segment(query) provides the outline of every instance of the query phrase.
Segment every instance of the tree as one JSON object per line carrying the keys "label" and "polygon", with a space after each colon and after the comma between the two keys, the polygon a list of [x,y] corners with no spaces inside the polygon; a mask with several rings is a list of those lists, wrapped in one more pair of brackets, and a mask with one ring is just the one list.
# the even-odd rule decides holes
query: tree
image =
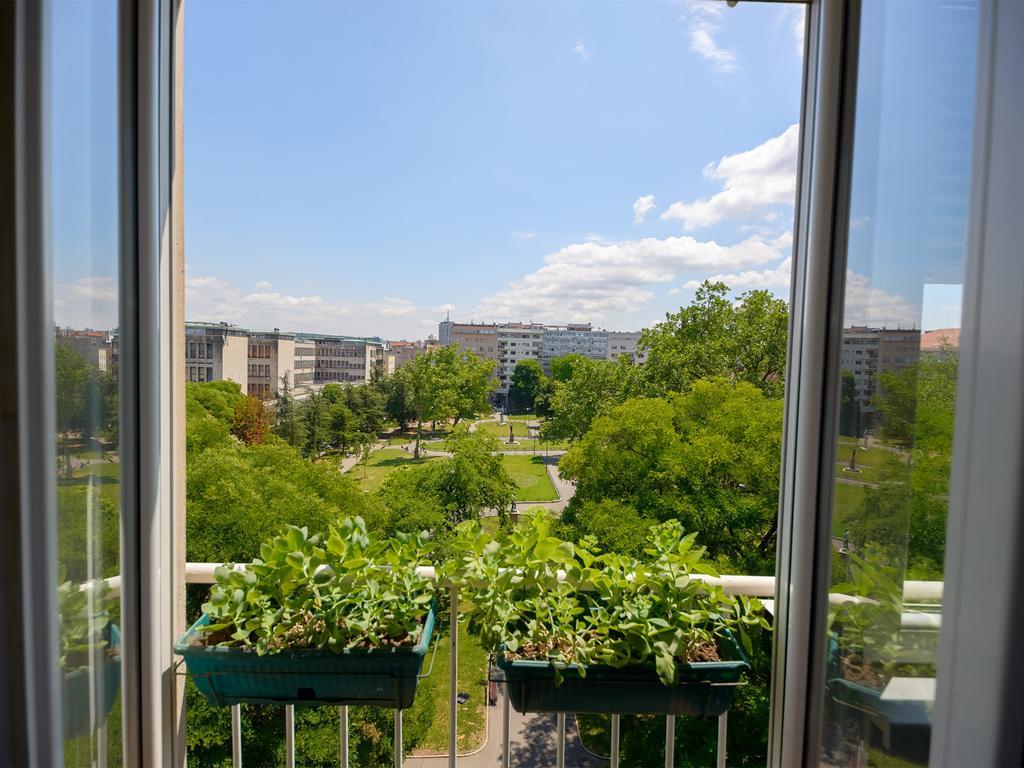
{"label": "tree", "polygon": [[321,394],[315,392],[310,394],[304,404],[303,410],[306,438],[305,454],[315,457],[319,456],[327,443],[328,437],[327,421],[325,413],[325,401]]}
{"label": "tree", "polygon": [[861,414],[855,378],[852,372],[848,370],[843,370],[841,376],[840,415],[840,421],[839,430],[841,435],[856,437],[860,437],[861,432],[860,423]]}
{"label": "tree", "polygon": [[294,398],[289,374],[285,373],[281,376],[277,394],[275,399],[276,425],[275,432],[290,445],[296,448],[300,448],[305,444],[306,438],[305,424],[300,412],[300,407]]}
{"label": "tree", "polygon": [[750,291],[740,295],[735,303],[727,298],[730,289],[723,283],[705,281],[697,290],[694,301],[676,313],[667,315],[666,320],[643,332],[639,346],[647,351],[647,359],[642,367],[645,390],[651,395],[663,395],[669,392],[685,392],[694,381],[719,377],[751,383],[770,397],[782,397],[787,347],[788,313],[786,302],[763,290]]}
{"label": "tree", "polygon": [[70,439],[73,434],[84,435],[90,432],[92,422],[90,408],[92,401],[90,394],[96,394],[98,390],[96,379],[97,370],[67,342],[58,341],[55,346],[56,424],[61,441],[64,468],[67,474],[71,474],[70,451]]}
{"label": "tree", "polygon": [[415,419],[416,414],[412,402],[411,386],[408,376],[402,368],[398,370],[394,375],[383,380],[380,386],[384,395],[384,408],[387,418],[397,422],[400,429],[404,431],[410,421]]}
{"label": "tree", "polygon": [[546,378],[539,362],[533,359],[525,359],[518,362],[514,370],[508,396],[510,407],[520,411],[533,412],[535,408],[537,399],[543,389]]}
{"label": "tree", "polygon": [[611,407],[621,402],[634,392],[639,369],[623,358],[613,361],[592,359],[579,356],[572,362],[570,379],[563,381],[555,381],[552,392],[547,404],[552,416],[542,427],[542,436],[546,439],[578,439],[587,433],[594,419],[608,412]]}
{"label": "tree", "polygon": [[233,416],[232,433],[248,445],[265,443],[269,434],[272,421],[272,415],[265,402],[254,395],[249,395],[236,403]]}
{"label": "tree", "polygon": [[716,380],[695,382],[688,393],[665,398],[635,398],[613,407],[596,419],[588,433],[571,447],[558,466],[562,475],[577,482],[577,490],[566,516],[567,524],[576,519],[578,535],[601,532],[587,517],[594,517],[593,508],[583,515],[586,503],[614,501],[632,508],[639,517],[655,521],[677,518],[686,530],[696,532],[712,556],[735,567],[750,568],[752,572],[767,571],[772,567],[778,502],[783,403],[765,396],[751,384]]}
{"label": "tree", "polygon": [[485,510],[496,510],[501,516],[506,513],[514,497],[516,486],[504,467],[497,438],[458,427],[446,442],[446,449],[452,453],[452,458],[397,470],[387,477],[379,493],[392,514],[393,529],[428,529],[436,532],[451,531],[459,522],[480,516]]}
{"label": "tree", "polygon": [[577,364],[588,359],[584,355],[577,353],[572,353],[552,359],[549,364],[551,372],[551,378],[557,382],[565,382],[570,380]]}

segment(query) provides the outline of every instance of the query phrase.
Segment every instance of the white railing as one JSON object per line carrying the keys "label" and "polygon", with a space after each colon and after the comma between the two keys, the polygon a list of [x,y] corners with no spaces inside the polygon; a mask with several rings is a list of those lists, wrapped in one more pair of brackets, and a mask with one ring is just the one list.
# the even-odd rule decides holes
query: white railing
{"label": "white railing", "polygon": [[[457,768],[457,706],[458,640],[457,625],[459,596],[457,587],[449,587],[450,596],[449,667],[449,768]],[[694,577],[720,586],[729,594],[773,599],[775,593],[775,578],[770,576],[724,575],[713,577],[700,575]],[[906,581],[904,585],[904,599],[908,601],[936,601],[942,599],[942,582]],[[186,563],[186,584],[211,584],[215,582],[214,571],[221,563]],[[231,708],[232,740],[232,759],[234,768],[242,768],[240,704]],[[509,766],[510,750],[510,704],[507,689],[502,697],[502,766]],[[294,705],[285,705],[286,767],[291,768],[295,766],[294,737]],[[348,706],[340,706],[339,711],[339,748],[341,768],[348,768]],[[565,768],[566,724],[565,713],[558,713],[556,720],[556,768]],[[716,768],[726,768],[727,713],[718,716],[717,755]],[[665,766],[671,768],[674,764],[676,716],[670,715],[666,717]],[[611,767],[619,768],[620,717],[614,714],[611,718]],[[403,763],[402,740],[402,711],[396,708],[394,726],[395,767],[400,768]],[[914,626],[922,622],[916,617],[925,616],[927,626],[937,626],[939,614],[924,614],[909,612],[903,615],[903,626]],[[424,566],[417,569],[424,578],[437,579],[434,567]],[[845,595],[830,595],[830,602],[842,602],[856,598]],[[118,576],[118,585],[109,580],[112,591],[120,586]],[[773,600],[766,606],[771,610]]]}

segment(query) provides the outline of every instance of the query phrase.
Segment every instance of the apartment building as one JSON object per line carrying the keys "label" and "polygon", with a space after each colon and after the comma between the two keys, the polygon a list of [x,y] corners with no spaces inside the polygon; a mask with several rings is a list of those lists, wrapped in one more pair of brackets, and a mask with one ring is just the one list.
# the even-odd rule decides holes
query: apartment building
{"label": "apartment building", "polygon": [[880,374],[900,370],[916,363],[920,354],[921,332],[915,329],[907,330],[853,326],[843,329],[840,368],[853,374],[859,406],[866,424],[870,425],[875,411],[873,401],[878,389]]}
{"label": "apartment building", "polygon": [[625,355],[631,363],[638,365],[643,364],[647,358],[647,351],[639,348],[639,343],[642,335],[642,331],[627,332],[623,331],[608,331],[607,358],[613,360]]}
{"label": "apartment building", "polygon": [[56,337],[59,342],[67,345],[92,365],[102,372],[108,371],[113,364],[114,343],[112,334],[106,331],[78,330],[67,328],[57,328]]}
{"label": "apartment building", "polygon": [[282,376],[287,376],[290,385],[294,387],[295,357],[295,335],[290,333],[283,333],[276,328],[271,331],[250,331],[248,339],[248,362],[247,393],[266,400],[276,396]]}
{"label": "apartment building", "polygon": [[540,360],[545,373],[550,374],[550,364],[553,359],[570,354],[577,354],[594,359],[602,360],[609,358],[609,332],[604,330],[594,330],[590,323],[584,324],[568,324],[564,326],[544,326],[543,333]]}
{"label": "apartment building", "polygon": [[230,380],[239,384],[244,392],[248,391],[248,330],[225,323],[186,322],[185,332],[186,381],[203,382],[218,380]]}

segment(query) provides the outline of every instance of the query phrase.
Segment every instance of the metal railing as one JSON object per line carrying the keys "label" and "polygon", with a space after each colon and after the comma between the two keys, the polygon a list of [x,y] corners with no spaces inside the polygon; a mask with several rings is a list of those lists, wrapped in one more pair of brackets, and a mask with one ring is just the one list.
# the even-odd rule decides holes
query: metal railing
{"label": "metal railing", "polygon": [[[450,601],[449,662],[449,737],[448,764],[450,768],[457,767],[457,727],[458,639],[457,626],[459,597],[457,587],[449,586]],[[770,576],[724,575],[716,577],[693,575],[698,579],[721,586],[727,594],[773,599],[775,590],[775,578]],[[906,581],[904,585],[904,599],[919,601],[942,600],[942,582]],[[214,572],[220,563],[186,563],[186,584],[211,584],[215,582]],[[240,704],[231,706],[232,741],[232,760],[234,768],[242,767],[241,718]],[[287,768],[295,768],[294,705],[285,705],[285,751]],[[502,706],[502,765],[509,766],[511,744],[509,695],[506,688]],[[348,740],[348,706],[339,706],[339,755],[342,768],[349,767]],[[556,768],[565,768],[566,740],[566,713],[558,713],[556,717]],[[726,767],[727,712],[718,717],[717,750],[716,764],[718,768]],[[670,714],[666,717],[665,766],[671,768],[674,764],[676,717]],[[619,715],[611,715],[610,765],[615,768],[619,765],[619,741],[621,720]],[[395,768],[403,766],[402,729],[402,710],[395,709],[394,736]],[[419,575],[429,579],[437,579],[434,567],[418,567]],[[861,599],[839,594],[830,596],[833,603]],[[904,615],[904,624],[912,627],[918,614],[912,611]],[[929,623],[937,620],[937,614],[929,614]]]}

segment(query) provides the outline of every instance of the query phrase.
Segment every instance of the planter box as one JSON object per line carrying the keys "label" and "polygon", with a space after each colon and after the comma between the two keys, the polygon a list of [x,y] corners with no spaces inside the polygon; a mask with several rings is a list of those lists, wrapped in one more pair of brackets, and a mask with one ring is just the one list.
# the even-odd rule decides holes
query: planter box
{"label": "planter box", "polygon": [[853,732],[863,734],[869,745],[890,755],[924,765],[928,763],[931,732],[929,714],[930,702],[908,700],[886,701],[881,699],[882,690],[841,678],[842,663],[838,644],[833,637],[829,642],[828,677],[827,686],[835,719],[843,733]]}
{"label": "planter box", "polygon": [[[62,688],[63,729],[65,739],[76,738],[90,733],[105,722],[117,697],[120,685],[121,662],[119,653],[109,658],[104,658],[96,670],[92,692],[90,697],[90,668],[83,668],[64,674]],[[117,625],[110,624],[109,629],[109,648],[116,651],[120,645],[120,634]],[[95,712],[95,720],[90,716]]]}
{"label": "planter box", "polygon": [[499,653],[498,666],[504,671],[511,705],[517,712],[566,712],[604,714],[648,714],[710,717],[720,715],[728,709],[742,674],[750,667],[735,640],[731,638],[728,642],[719,642],[719,652],[725,659],[721,661],[677,665],[678,682],[670,686],[663,685],[653,663],[619,668],[605,665],[587,665],[585,677],[581,677],[577,665],[570,665],[563,670],[561,684],[555,685],[554,666],[550,662],[525,660],[506,660],[503,653]]}
{"label": "planter box", "polygon": [[412,705],[419,676],[435,623],[435,610],[433,605],[427,614],[420,642],[414,647],[374,650],[352,650],[336,653],[329,650],[294,650],[259,656],[255,651],[225,646],[206,646],[196,642],[197,628],[209,623],[209,616],[205,614],[175,643],[174,651],[186,661],[189,675],[210,703],[217,707],[238,704],[366,705],[405,709]]}

